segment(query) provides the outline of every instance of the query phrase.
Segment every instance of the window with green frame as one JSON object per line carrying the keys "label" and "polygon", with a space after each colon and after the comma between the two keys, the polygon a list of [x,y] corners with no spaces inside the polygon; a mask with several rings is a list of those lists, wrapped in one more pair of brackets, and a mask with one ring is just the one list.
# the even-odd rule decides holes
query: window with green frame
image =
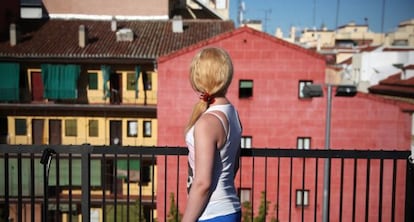
{"label": "window with green frame", "polygon": [[65,120],[65,136],[72,137],[76,137],[77,135],[77,120],[75,119],[69,119]]}
{"label": "window with green frame", "polygon": [[89,120],[89,137],[98,137],[99,135],[99,124],[98,120]]}
{"label": "window with green frame", "polygon": [[135,79],[135,73],[127,73],[127,90],[130,91],[134,91],[135,89],[136,82]]}
{"label": "window with green frame", "polygon": [[88,75],[88,89],[91,90],[97,90],[98,88],[98,74],[95,72],[89,72]]}
{"label": "window with green frame", "polygon": [[27,124],[26,119],[22,119],[19,118],[15,119],[15,135],[24,136],[27,134]]}

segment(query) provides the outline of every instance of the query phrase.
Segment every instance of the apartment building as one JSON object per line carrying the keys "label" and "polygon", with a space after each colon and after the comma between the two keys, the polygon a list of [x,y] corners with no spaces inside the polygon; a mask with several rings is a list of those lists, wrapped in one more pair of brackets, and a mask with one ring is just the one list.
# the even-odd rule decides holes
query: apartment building
{"label": "apartment building", "polygon": [[[228,2],[206,1],[183,1],[111,1],[104,5],[97,1],[70,1],[65,3],[45,0],[40,1],[8,1],[5,9],[7,18],[2,18],[2,39],[0,43],[0,142],[8,144],[41,145],[69,145],[118,146],[122,148],[128,146],[156,146],[158,133],[157,109],[158,89],[157,58],[235,28],[232,21],[222,19],[228,10]],[[126,195],[128,185],[131,197],[151,195],[151,188],[157,184],[156,179],[148,177],[158,170],[153,162],[144,159],[132,158],[128,168],[126,160],[119,159],[116,164],[110,160],[103,162],[98,159],[92,159],[92,195],[102,195],[102,193]],[[49,189],[55,194],[65,198],[68,193],[65,189],[69,182],[66,174],[59,174],[59,185],[55,183],[58,173],[55,165],[52,161]],[[59,215],[63,221],[67,216],[69,207],[62,203],[60,207],[65,210],[57,209],[52,203],[48,210]],[[74,194],[79,194],[80,182],[80,170],[74,170],[72,185]],[[152,201],[143,202],[145,215],[156,207]],[[100,203],[92,202],[91,206],[97,215],[101,215],[102,210]],[[60,161],[59,171],[67,171],[69,161]],[[79,169],[81,162],[76,160],[72,164],[73,169]],[[36,171],[42,172],[40,163],[36,163]],[[35,208],[40,211],[42,203],[38,203]],[[126,208],[120,201],[119,210]],[[10,216],[15,218],[12,206]],[[41,212],[36,213],[40,222]],[[25,207],[23,211],[28,213],[30,209]],[[23,185],[24,190],[28,184],[27,180]],[[38,189],[37,194],[42,195],[42,190]],[[79,212],[76,206],[71,209]],[[16,189],[9,194],[15,195]]]}

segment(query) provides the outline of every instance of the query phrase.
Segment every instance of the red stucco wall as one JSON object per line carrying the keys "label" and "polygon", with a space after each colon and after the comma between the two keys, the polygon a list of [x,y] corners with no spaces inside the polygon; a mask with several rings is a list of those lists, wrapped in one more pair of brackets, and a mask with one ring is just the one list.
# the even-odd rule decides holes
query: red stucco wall
{"label": "red stucco wall", "polygon": [[[165,57],[160,58],[158,66],[158,106],[157,110],[158,126],[158,146],[185,146],[183,136],[184,128],[198,95],[191,89],[188,79],[188,72],[191,59],[197,51],[206,46],[218,46],[227,50],[233,60],[235,71],[234,79],[227,96],[238,109],[244,129],[243,135],[252,137],[252,146],[260,148],[296,148],[297,137],[312,137],[311,145],[312,149],[323,149],[325,140],[326,88],[323,97],[306,100],[298,99],[298,80],[311,80],[315,83],[324,84],[325,63],[322,57],[306,50],[259,32],[244,27]],[[331,149],[389,149],[408,150],[410,143],[411,118],[409,114],[403,113],[397,104],[371,95],[359,94],[354,98],[332,97]],[[164,158],[158,158],[158,188],[157,203],[161,203],[157,211],[160,219],[169,209],[169,204],[164,206],[163,194],[175,193],[179,200],[180,213],[184,211],[186,196],[186,157],[170,157],[166,162]],[[290,172],[288,162],[281,162],[280,190],[289,193],[289,186],[292,185],[293,192],[302,187],[302,176],[294,176],[291,184],[287,178]],[[255,172],[255,178],[250,178],[252,166],[249,160],[242,164],[243,180],[236,178],[237,186],[249,187],[254,181],[258,183],[263,180],[264,172]],[[254,80],[253,97],[246,99],[238,99],[238,85],[240,79],[250,79]],[[255,189],[253,195],[254,201],[254,209],[258,209],[261,191],[266,190],[273,204],[276,193],[276,183],[269,183],[267,188],[260,184],[254,184],[263,189]],[[318,189],[322,189],[323,161],[319,160]],[[285,204],[280,204],[280,218],[286,218],[290,208]],[[165,177],[170,184],[179,183],[178,197],[176,191],[163,183]],[[258,169],[264,169],[264,161],[256,161],[254,167]],[[310,178],[315,177],[315,167],[306,171]],[[302,175],[300,162],[294,170],[296,175]],[[299,216],[301,212],[292,205],[293,217]],[[290,197],[281,195],[280,203],[288,203]],[[270,162],[272,171],[278,170],[276,161]],[[268,181],[276,181],[275,175],[268,175]],[[334,205],[330,215],[339,215]],[[352,193],[351,186],[346,186],[345,191]],[[316,197],[321,204],[322,191]],[[339,182],[335,182],[332,189],[338,189]],[[306,186],[314,191],[314,183]],[[331,168],[336,173],[337,167],[334,163]],[[332,178],[333,181],[339,181],[335,174]],[[371,200],[379,197],[376,195],[370,195]],[[178,163],[182,172],[176,172]],[[167,172],[163,171],[165,162],[167,165]],[[311,213],[304,218],[314,218]],[[312,204],[315,197],[311,196],[310,200]],[[352,214],[345,210],[344,214]],[[321,218],[320,212],[317,218]],[[377,176],[373,175],[374,180]]]}

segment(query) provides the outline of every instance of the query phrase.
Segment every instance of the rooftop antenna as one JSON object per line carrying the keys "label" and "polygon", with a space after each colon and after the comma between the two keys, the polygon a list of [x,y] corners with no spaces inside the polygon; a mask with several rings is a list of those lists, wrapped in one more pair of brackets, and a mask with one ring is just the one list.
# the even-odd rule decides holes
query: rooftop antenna
{"label": "rooftop antenna", "polygon": [[269,19],[270,21],[269,15],[270,15],[272,11],[271,9],[266,9],[268,10],[265,10],[264,27],[264,32],[267,32],[267,25]]}
{"label": "rooftop antenna", "polygon": [[243,24],[244,16],[245,8],[245,4],[243,0],[239,0],[238,3],[238,26],[241,26]]}
{"label": "rooftop antenna", "polygon": [[336,16],[335,27],[336,31],[338,28],[338,24],[339,14],[340,4],[340,0],[337,0]]}

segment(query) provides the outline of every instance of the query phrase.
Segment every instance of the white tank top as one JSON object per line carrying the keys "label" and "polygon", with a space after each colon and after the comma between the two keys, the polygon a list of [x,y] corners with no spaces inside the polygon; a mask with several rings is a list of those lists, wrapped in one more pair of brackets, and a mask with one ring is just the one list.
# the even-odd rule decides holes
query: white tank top
{"label": "white tank top", "polygon": [[[210,219],[218,216],[222,216],[234,213],[240,211],[241,208],[240,203],[234,183],[234,179],[236,170],[240,145],[242,129],[237,112],[232,104],[226,104],[224,105],[217,105],[209,107],[203,115],[207,113],[215,115],[220,120],[227,135],[227,139],[226,142],[221,149],[219,149],[220,158],[216,158],[212,183],[213,191],[207,206],[199,219],[200,220]],[[188,157],[189,169],[189,174],[187,188],[190,189],[195,171],[194,154],[194,125],[186,134],[185,138],[189,151]],[[225,122],[219,115],[210,111],[219,111],[225,114],[229,124],[228,127],[224,126]]]}

